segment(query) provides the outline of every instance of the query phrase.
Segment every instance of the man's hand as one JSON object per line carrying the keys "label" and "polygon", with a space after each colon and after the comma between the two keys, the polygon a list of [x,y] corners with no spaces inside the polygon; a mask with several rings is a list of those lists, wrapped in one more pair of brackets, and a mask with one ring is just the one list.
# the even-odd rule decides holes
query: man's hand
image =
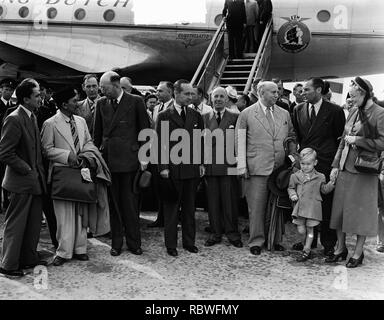
{"label": "man's hand", "polygon": [[333,168],[330,174],[330,182],[331,180],[332,184],[335,184],[337,178],[339,173],[339,169],[337,168]]}
{"label": "man's hand", "polygon": [[147,169],[148,165],[148,163],[146,162],[140,162],[140,165],[141,171],[145,171]]}
{"label": "man's hand", "polygon": [[68,164],[71,166],[75,166],[78,162],[78,158],[76,154],[75,155],[72,151],[69,153],[68,160]]}
{"label": "man's hand", "polygon": [[351,145],[356,143],[356,136],[354,136],[347,135],[344,139],[346,143]]}
{"label": "man's hand", "polygon": [[169,169],[164,169],[166,170],[162,170],[160,173],[160,176],[163,178],[167,178],[165,179],[169,178]]}
{"label": "man's hand", "polygon": [[204,165],[200,165],[199,170],[200,168],[200,177],[203,177],[205,174],[205,169]]}
{"label": "man's hand", "polygon": [[240,168],[238,173],[240,177],[247,179],[249,178],[249,174],[247,168]]}
{"label": "man's hand", "polygon": [[298,201],[298,196],[296,195],[292,195],[290,199],[291,199],[292,202],[294,202]]}

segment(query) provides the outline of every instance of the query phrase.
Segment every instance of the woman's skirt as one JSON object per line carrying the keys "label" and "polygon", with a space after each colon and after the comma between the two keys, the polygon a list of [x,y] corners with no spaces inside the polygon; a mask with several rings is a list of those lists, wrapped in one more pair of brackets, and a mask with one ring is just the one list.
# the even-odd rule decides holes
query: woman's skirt
{"label": "woman's skirt", "polygon": [[378,178],[376,175],[354,174],[344,171],[340,171],[337,179],[332,208],[332,212],[330,224],[330,228],[343,231],[344,233],[355,234],[365,236],[377,236],[378,228]]}

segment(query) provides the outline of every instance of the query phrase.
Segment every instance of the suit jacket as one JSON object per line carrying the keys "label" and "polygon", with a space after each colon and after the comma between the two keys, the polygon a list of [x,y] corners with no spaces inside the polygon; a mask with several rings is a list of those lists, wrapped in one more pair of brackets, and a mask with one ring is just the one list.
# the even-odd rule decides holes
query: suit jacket
{"label": "suit jacket", "polygon": [[10,101],[10,105],[8,108],[0,98],[0,118],[1,124],[3,124],[6,117],[15,110],[16,110],[18,106],[11,102]]}
{"label": "suit jacket", "polygon": [[[49,160],[48,183],[50,183],[52,171],[54,166],[69,166],[68,157],[71,151],[76,154],[77,153],[75,147],[71,131],[70,123],[66,122],[65,116],[60,111],[55,115],[44,122],[41,135],[43,150],[45,157]],[[80,152],[85,148],[89,148],[89,145],[93,145],[92,139],[90,135],[84,118],[75,115],[74,117],[77,129],[79,140]]]}
{"label": "suit jacket", "polygon": [[[204,144],[203,139],[200,140],[200,146],[195,144],[193,141],[193,129],[201,130],[205,129],[202,117],[198,112],[188,107],[186,109],[186,121],[185,123],[173,105],[166,110],[159,113],[156,123],[156,130],[158,137],[159,163],[158,168],[159,172],[166,169],[170,169],[170,177],[174,179],[186,179],[199,178],[200,174],[199,165],[203,164],[204,158],[203,148]],[[176,141],[170,141],[170,137],[175,129],[185,129],[189,137],[190,141],[184,141],[184,146],[189,149],[189,164],[175,164],[171,161],[171,157],[170,155],[172,150],[175,145],[180,144]],[[168,163],[161,163],[161,155],[165,154],[169,155],[169,159]],[[198,164],[193,164],[193,153],[199,153]],[[163,134],[161,127],[168,123],[169,127],[169,131]],[[169,140],[169,148],[166,147],[166,143],[162,142]]]}
{"label": "suit jacket", "polygon": [[6,165],[5,176],[2,185],[3,188],[11,192],[15,193],[40,195],[42,192],[46,192],[45,175],[42,160],[41,145],[38,128],[34,126],[33,122],[24,110],[20,106],[7,117],[4,123],[0,144],[0,161]]}
{"label": "suit jacket", "polygon": [[323,100],[312,128],[309,119],[308,103],[301,103],[294,108],[292,121],[296,132],[300,149],[311,147],[316,150],[318,157],[318,170],[326,175],[329,172],[323,172],[331,169],[331,164],[334,158],[344,129],[345,121],[344,113],[342,108],[327,101]]}
{"label": "suit jacket", "polygon": [[225,0],[224,8],[222,13],[224,17],[228,14],[226,23],[228,28],[230,29],[243,28],[243,25],[247,23],[246,17],[245,4],[243,0],[234,0],[236,1],[229,0]]}
{"label": "suit jacket", "polygon": [[148,116],[143,99],[139,96],[128,94],[124,92],[116,111],[114,111],[109,99],[104,97],[97,101],[96,105],[94,123],[94,133],[93,131],[94,142],[101,152],[111,172],[133,172],[137,170],[139,166],[138,153],[141,144],[138,140],[138,136],[141,130],[150,128]]}
{"label": "suit jacket", "polygon": [[[366,154],[377,155],[384,151],[384,109],[376,104],[374,103],[366,110],[367,122],[371,129],[373,136],[364,137],[364,130],[359,120],[356,124],[356,131],[350,132],[353,125],[358,114],[358,108],[354,107],[350,111],[340,143],[332,165],[332,167],[337,168],[344,169],[352,173],[359,173],[354,167],[355,160],[361,150]],[[347,135],[353,135],[357,136],[356,145],[358,147],[356,150],[351,147],[345,149],[345,144],[344,137]]]}
{"label": "suit jacket", "polygon": [[[216,141],[216,139],[205,139],[205,157],[207,160],[207,151],[211,149],[212,155],[211,165],[205,162],[206,166],[205,174],[208,176],[219,176],[228,175],[228,168],[232,167],[236,168],[236,163],[229,165],[227,157],[227,152],[234,157],[235,153],[235,146],[234,142],[235,134],[235,128],[238,117],[239,114],[226,110],[223,115],[219,126],[214,112],[213,110],[208,113],[202,115],[206,130],[210,130],[211,134],[214,130],[222,131],[224,137],[224,141]],[[216,152],[221,152],[222,159],[225,162],[218,163],[216,156]],[[233,141],[227,142],[227,137]],[[228,152],[226,148],[232,148],[228,150]]]}
{"label": "suit jacket", "polygon": [[56,114],[57,110],[57,106],[55,102],[52,99],[48,101],[45,100],[41,106],[38,109],[36,113],[38,125],[40,130],[42,129],[42,126],[44,122]]}
{"label": "suit jacket", "polygon": [[267,24],[267,23],[272,16],[272,14],[273,8],[271,0],[263,0],[259,1],[259,7],[260,11],[259,20],[265,24]]}
{"label": "suit jacket", "polygon": [[[163,110],[160,110],[161,105],[162,107],[162,102],[161,104],[156,105],[154,109],[153,116],[153,121],[156,122],[157,120],[158,114],[161,112],[166,110],[164,106],[163,105]],[[174,105],[174,101],[172,98],[172,100],[167,107],[168,108],[169,108]]]}
{"label": "suit jacket", "polygon": [[[257,103],[247,108],[240,113],[236,126],[236,135],[235,140],[238,159],[238,169],[241,170],[247,167],[249,175],[254,175],[269,176],[273,170],[277,168],[283,164],[287,153],[292,154],[296,153],[296,137],[289,113],[285,110],[275,105],[274,110],[275,133],[273,134],[270,128],[269,123],[259,101]],[[287,144],[289,150],[284,150]]]}
{"label": "suit jacket", "polygon": [[[83,117],[86,121],[88,128],[91,134],[92,134],[93,128],[93,123],[94,113],[92,113],[88,98],[87,98],[82,101],[78,102],[78,108],[76,114],[79,116]],[[98,97],[94,103],[94,107],[96,107],[96,102],[99,97]]]}

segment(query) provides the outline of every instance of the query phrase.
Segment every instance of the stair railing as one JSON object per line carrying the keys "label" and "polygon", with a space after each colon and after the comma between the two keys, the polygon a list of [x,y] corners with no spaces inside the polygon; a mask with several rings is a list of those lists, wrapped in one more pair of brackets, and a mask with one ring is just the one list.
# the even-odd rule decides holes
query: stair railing
{"label": "stair railing", "polygon": [[227,58],[225,47],[225,37],[224,37],[226,30],[225,19],[223,19],[220,24],[197,69],[191,81],[192,85],[196,85],[202,88],[205,93],[209,93],[212,88],[216,85],[219,80],[225,66]]}
{"label": "stair railing", "polygon": [[269,65],[271,52],[272,40],[272,17],[268,22],[261,41],[255,58],[253,64],[252,68],[247,81],[243,94],[248,94],[254,79],[259,78],[264,78],[267,73]]}

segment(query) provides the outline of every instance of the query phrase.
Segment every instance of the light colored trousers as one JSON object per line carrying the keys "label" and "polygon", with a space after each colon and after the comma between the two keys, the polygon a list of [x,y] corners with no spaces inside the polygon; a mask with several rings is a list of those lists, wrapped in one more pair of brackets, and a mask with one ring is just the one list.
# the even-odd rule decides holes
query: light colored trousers
{"label": "light colored trousers", "polygon": [[265,232],[266,214],[267,204],[269,192],[267,185],[267,183],[269,176],[252,176],[245,180],[245,193],[248,205],[249,217],[249,231],[250,235],[248,243],[250,247],[257,246],[262,247],[265,241]]}
{"label": "light colored trousers", "polygon": [[54,209],[57,222],[57,231],[56,236],[59,244],[55,255],[65,259],[71,259],[74,254],[85,254],[87,250],[87,233],[86,228],[82,226],[82,221],[81,216],[75,213],[76,203],[69,201],[53,200]]}
{"label": "light colored trousers", "polygon": [[377,241],[378,245],[384,245],[384,209],[382,206],[380,209],[379,207],[378,222],[378,234]]}

